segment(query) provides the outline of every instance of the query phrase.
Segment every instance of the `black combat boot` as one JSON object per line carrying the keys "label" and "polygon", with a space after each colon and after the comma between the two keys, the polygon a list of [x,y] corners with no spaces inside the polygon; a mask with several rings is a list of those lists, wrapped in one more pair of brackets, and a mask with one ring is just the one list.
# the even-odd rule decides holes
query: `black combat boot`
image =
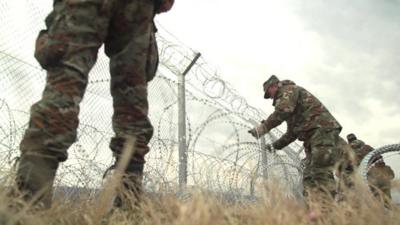
{"label": "black combat boot", "polygon": [[53,193],[52,188],[54,180],[59,164],[58,160],[56,158],[47,156],[31,154],[22,154],[19,163],[16,177],[16,181],[17,191],[20,197],[22,197],[23,201],[36,207],[46,209],[51,207],[52,197]]}

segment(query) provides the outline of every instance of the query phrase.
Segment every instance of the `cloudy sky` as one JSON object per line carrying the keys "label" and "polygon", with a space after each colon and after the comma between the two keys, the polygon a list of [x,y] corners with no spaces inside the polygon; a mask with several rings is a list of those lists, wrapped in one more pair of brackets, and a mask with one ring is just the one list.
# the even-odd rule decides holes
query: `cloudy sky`
{"label": "cloudy sky", "polygon": [[[177,0],[172,10],[157,17],[157,21],[167,30],[192,49],[201,52],[204,58],[219,70],[221,77],[231,83],[250,105],[261,109],[268,114],[272,111],[271,101],[263,99],[262,84],[272,73],[283,79],[290,79],[309,90],[323,102],[343,126],[342,137],[352,131],[361,139],[375,147],[400,142],[400,102],[398,92],[400,85],[400,12],[400,0],[337,0],[333,1],[315,0],[282,0],[278,1],[254,0],[239,1],[235,0]],[[50,11],[51,1],[41,0],[38,4],[43,5],[43,11]],[[21,9],[30,5],[12,1]],[[36,36],[37,31],[32,32],[31,36]],[[18,26],[10,29],[17,30]]]}
{"label": "cloudy sky", "polygon": [[251,105],[261,109],[268,114],[272,111],[271,101],[267,101],[262,98],[262,84],[272,73],[283,79],[290,79],[309,90],[321,100],[343,126],[342,138],[348,133],[353,132],[361,139],[375,147],[400,142],[400,102],[399,97],[400,73],[400,0],[354,0],[350,1],[342,0],[329,1],[317,0],[310,1],[290,0],[273,1],[257,0],[238,1],[232,0],[176,0],[174,7],[170,12],[158,16],[157,21],[181,41],[202,54],[205,59],[218,69],[221,77],[230,82],[247,101]]}

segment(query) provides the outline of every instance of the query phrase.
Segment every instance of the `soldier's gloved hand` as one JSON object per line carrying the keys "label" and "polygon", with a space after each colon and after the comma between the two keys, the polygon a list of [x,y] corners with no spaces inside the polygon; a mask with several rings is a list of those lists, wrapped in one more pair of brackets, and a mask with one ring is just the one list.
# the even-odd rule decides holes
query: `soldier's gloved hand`
{"label": "soldier's gloved hand", "polygon": [[265,129],[263,124],[261,124],[256,127],[248,131],[248,133],[249,133],[254,137],[257,139],[258,139],[263,135],[266,133]]}
{"label": "soldier's gloved hand", "polygon": [[248,130],[248,134],[249,133],[254,137],[258,139],[258,137],[257,133],[256,128],[252,128],[254,129]]}
{"label": "soldier's gloved hand", "polygon": [[266,150],[270,153],[275,153],[276,151],[276,150],[273,146],[272,144],[267,144],[266,146]]}

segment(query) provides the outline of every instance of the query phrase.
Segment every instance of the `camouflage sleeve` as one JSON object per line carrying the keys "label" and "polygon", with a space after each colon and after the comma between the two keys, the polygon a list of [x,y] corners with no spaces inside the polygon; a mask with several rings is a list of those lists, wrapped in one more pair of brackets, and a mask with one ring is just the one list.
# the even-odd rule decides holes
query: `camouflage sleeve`
{"label": "camouflage sleeve", "polygon": [[362,144],[359,149],[360,152],[357,154],[360,154],[361,159],[365,157],[368,153],[374,150],[370,145],[363,144],[365,143],[363,141]]}
{"label": "camouflage sleeve", "polygon": [[295,109],[297,101],[299,94],[296,90],[295,86],[289,86],[287,87],[281,87],[283,88],[282,92],[278,95],[275,104],[275,110],[263,123],[267,131],[267,132],[276,127],[280,125],[280,124],[291,116]]}
{"label": "camouflage sleeve", "polygon": [[277,140],[272,144],[275,149],[281,149],[285,147],[297,139],[297,137],[288,129],[286,133],[284,134]]}
{"label": "camouflage sleeve", "polygon": [[391,180],[395,178],[395,176],[394,171],[390,168],[392,167],[386,166],[386,170],[388,174],[387,174],[389,178],[390,180],[391,178]]}
{"label": "camouflage sleeve", "polygon": [[364,144],[362,148],[363,150],[363,152],[369,153],[370,152],[374,150],[375,149],[371,146],[367,144],[363,143]]}

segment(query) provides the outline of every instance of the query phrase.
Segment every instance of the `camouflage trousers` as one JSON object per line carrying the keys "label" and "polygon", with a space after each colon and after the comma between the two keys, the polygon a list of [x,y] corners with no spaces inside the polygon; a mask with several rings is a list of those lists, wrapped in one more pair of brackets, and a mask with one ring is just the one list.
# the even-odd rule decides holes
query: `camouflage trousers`
{"label": "camouflage trousers", "polygon": [[304,160],[305,168],[303,172],[303,181],[305,196],[308,196],[308,194],[317,193],[329,194],[332,198],[336,193],[336,182],[333,174],[334,168],[339,161],[343,151],[341,145],[346,142],[339,136],[340,130],[335,130],[315,129],[309,134],[308,138],[304,141],[304,145],[306,153],[306,159]]}
{"label": "camouflage trousers", "polygon": [[53,10],[45,20],[47,29],[40,32],[36,42],[35,56],[39,63],[47,72],[46,85],[41,99],[31,107],[31,114],[29,125],[21,142],[20,148],[23,155],[30,153],[54,157],[59,161],[65,161],[68,155],[66,150],[75,142],[77,135],[79,105],[84,95],[88,82],[88,74],[96,61],[99,48],[104,44],[106,55],[110,58],[111,90],[114,112],[112,118],[112,125],[115,135],[111,140],[110,147],[116,156],[120,155],[126,137],[132,136],[136,137],[135,153],[131,160],[139,164],[144,164],[144,155],[149,151],[148,144],[153,134],[153,128],[148,117],[147,83],[155,76],[158,63],[158,54],[155,37],[154,14],[154,2],[147,0],[54,0]]}

